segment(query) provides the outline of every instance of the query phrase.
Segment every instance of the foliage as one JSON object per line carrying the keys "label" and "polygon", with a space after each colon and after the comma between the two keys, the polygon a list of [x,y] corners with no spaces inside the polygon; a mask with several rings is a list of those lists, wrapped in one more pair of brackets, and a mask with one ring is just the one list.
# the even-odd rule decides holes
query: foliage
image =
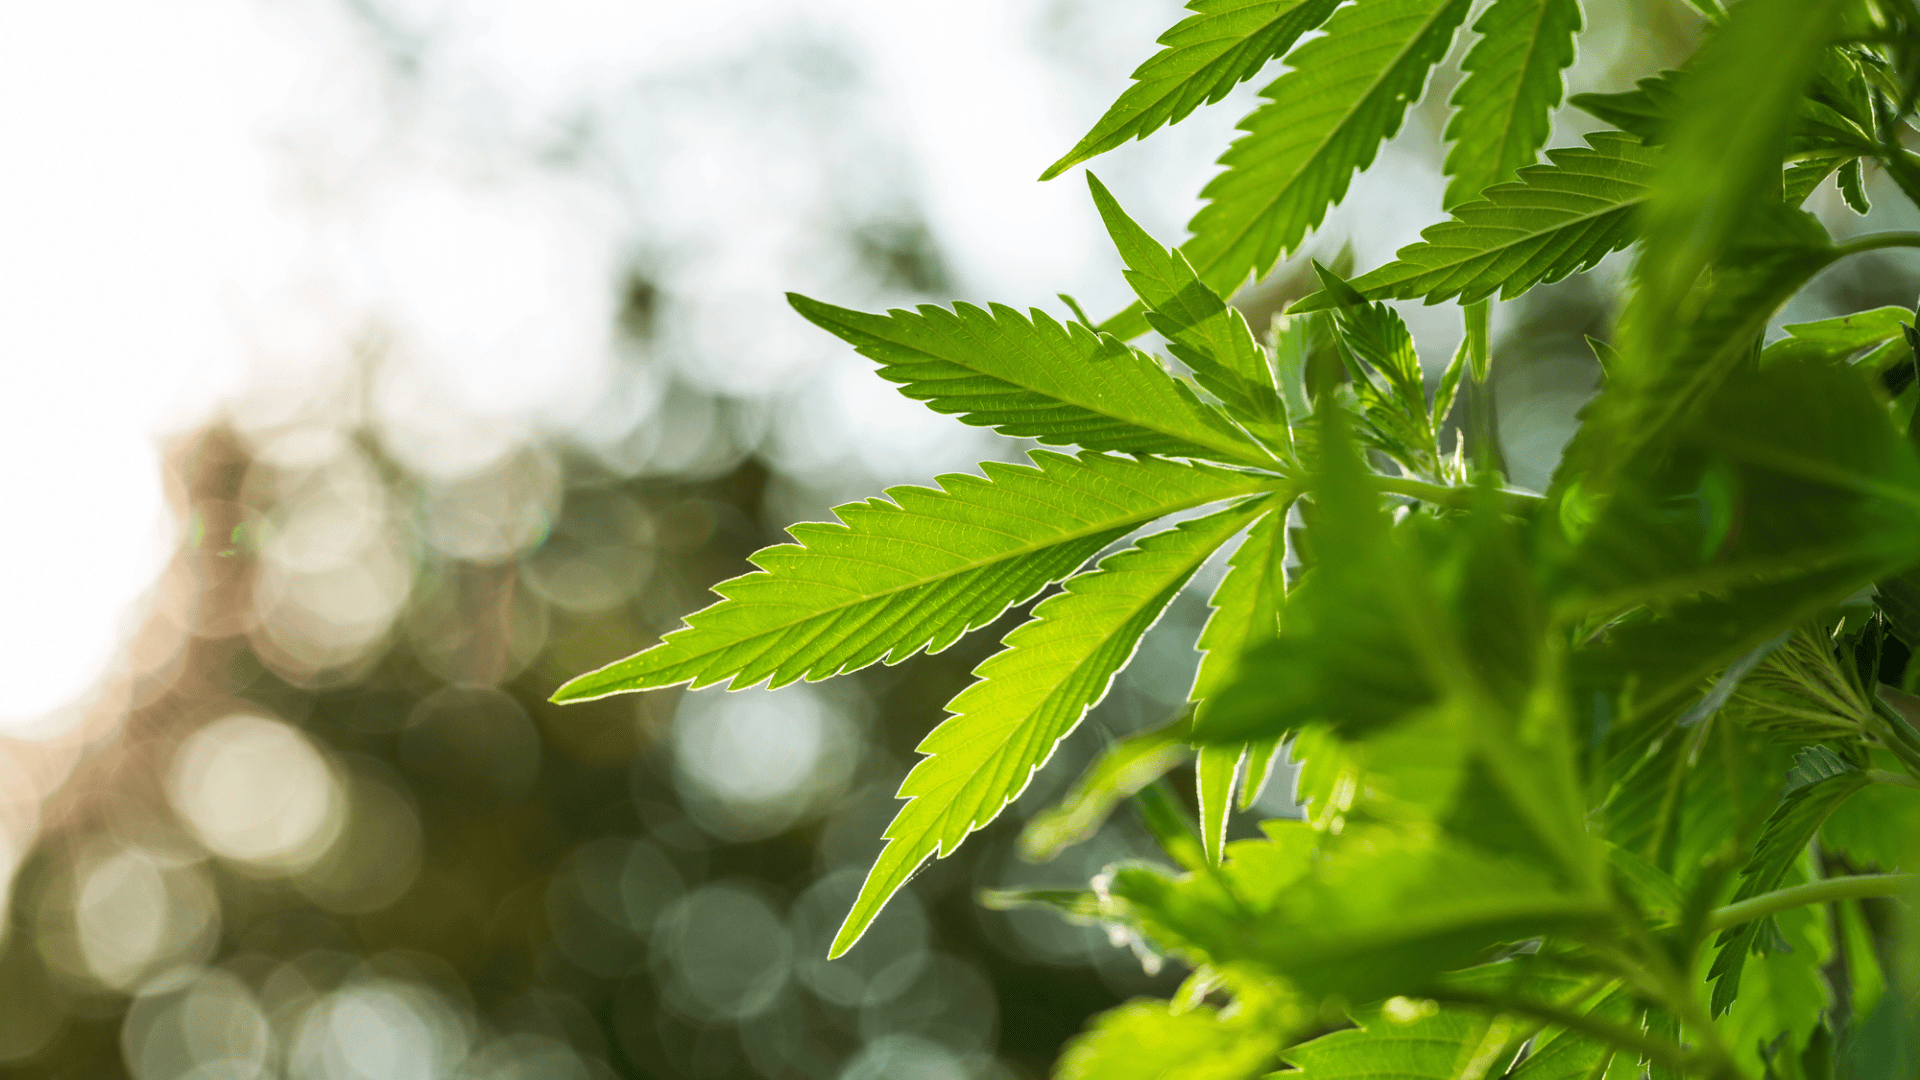
{"label": "foliage", "polygon": [[[871,315],[794,296],[796,310],[870,358],[908,397],[1008,435],[1077,448],[840,508],[838,523],[803,525],[655,647],[566,684],[556,701],[672,685],[817,679],[943,647],[1049,587],[924,742],[881,856],[832,948],[842,954],[915,870],[993,820],[1093,705],[1170,601],[1217,551],[1228,551],[1188,709],[1164,727],[1115,744],[1057,809],[1034,817],[1022,846],[1041,859],[1087,836],[1118,801],[1139,800],[1173,864],[1123,862],[1079,892],[992,895],[991,903],[1051,905],[1194,970],[1173,1001],[1134,1001],[1098,1019],[1061,1057],[1060,1077],[1739,1077],[1865,1077],[1913,1052],[1911,997],[1891,950],[1920,851],[1908,789],[1920,787],[1920,734],[1889,665],[1920,644],[1920,459],[1915,452],[1912,313],[1888,307],[1795,326],[1762,347],[1773,315],[1820,270],[1861,251],[1920,244],[1915,234],[1880,232],[1837,244],[1800,203],[1828,178],[1864,213],[1866,169],[1920,198],[1920,169],[1900,143],[1920,94],[1920,10],[1905,0],[1701,0],[1702,46],[1680,69],[1572,103],[1615,127],[1540,156],[1585,17],[1575,0],[1497,0],[1474,22],[1446,132],[1449,216],[1391,262],[1347,281],[1332,273],[1262,341],[1227,297],[1296,249],[1395,132],[1469,16],[1467,0],[1195,0],[1117,103],[1047,176],[1181,119],[1283,57],[1178,248],[1154,241],[1088,176],[1139,303],[1102,324],[964,305]],[[1543,494],[1510,487],[1492,456],[1447,437],[1463,386],[1486,398],[1486,308],[1631,247],[1636,251],[1601,390]],[[1389,299],[1465,304],[1466,342],[1430,392],[1410,333]],[[1243,812],[1284,752],[1297,764],[1302,821],[1263,821],[1261,838],[1226,841],[1237,792]],[[1187,834],[1157,778],[1186,759],[1194,752],[1198,835]],[[1156,330],[1179,369],[1128,342]]]}

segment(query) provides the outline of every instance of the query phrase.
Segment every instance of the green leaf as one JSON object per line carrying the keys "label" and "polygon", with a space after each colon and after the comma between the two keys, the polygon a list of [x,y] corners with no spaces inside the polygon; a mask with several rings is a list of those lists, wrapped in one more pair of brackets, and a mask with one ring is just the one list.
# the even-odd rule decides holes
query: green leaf
{"label": "green leaf", "polygon": [[1739,994],[1718,1022],[1723,1037],[1748,1076],[1763,1075],[1767,1058],[1779,1061],[1799,1058],[1834,1000],[1823,969],[1833,953],[1833,943],[1826,928],[1827,914],[1823,908],[1809,906],[1776,915],[1778,944],[1786,947],[1748,958],[1739,981]]}
{"label": "green leaf", "polygon": [[1682,105],[1678,87],[1685,78],[1685,72],[1669,70],[1637,81],[1634,90],[1614,93],[1583,93],[1570,96],[1569,103],[1608,124],[1632,135],[1651,146],[1664,141],[1674,117],[1680,112]]}
{"label": "green leaf", "polygon": [[1786,325],[1782,327],[1788,336],[1766,346],[1760,360],[1765,365],[1791,360],[1831,363],[1845,360],[1866,349],[1893,343],[1904,347],[1904,332],[1913,323],[1914,315],[1910,309],[1894,306],[1886,306],[1823,320]]}
{"label": "green leaf", "polygon": [[1033,466],[986,463],[983,477],[955,473],[941,478],[942,488],[897,487],[882,498],[837,508],[838,523],[797,524],[790,531],[799,544],[771,546],[752,557],[761,570],[715,586],[723,600],[695,614],[653,648],[572,680],[553,696],[561,702],[686,683],[699,687],[730,678],[735,689],[767,679],[776,687],[800,678],[821,679],[883,660],[894,664],[922,649],[936,652],[1076,569],[1104,547],[1144,524],[1175,512],[1272,488],[1273,479],[1199,464],[1087,454],[1075,457],[1037,450]]}
{"label": "green leaf", "polygon": [[1337,6],[1340,0],[1190,0],[1186,8],[1195,12],[1157,39],[1165,48],[1134,71],[1131,85],[1069,153],[1046,169],[1039,179],[1050,180],[1074,165],[1185,118],[1201,105],[1218,103],[1234,86],[1255,76],[1266,63],[1287,53],[1301,35],[1317,28]]}
{"label": "green leaf", "polygon": [[1316,262],[1315,267],[1327,289],[1342,300],[1334,316],[1335,337],[1351,380],[1341,393],[1351,393],[1359,418],[1358,430],[1363,444],[1390,457],[1408,474],[1437,482],[1444,480],[1434,418],[1427,401],[1422,366],[1411,335],[1400,315],[1385,303],[1367,303],[1346,283]]}
{"label": "green leaf", "polygon": [[[1809,215],[1774,203],[1754,206],[1747,228],[1684,310],[1663,314],[1629,304],[1628,315],[1639,322],[1623,323],[1619,351],[1601,394],[1587,405],[1580,430],[1568,445],[1555,474],[1553,497],[1563,498],[1576,478],[1594,495],[1605,495],[1622,470],[1644,459],[1656,461],[1666,445],[1691,422],[1729,376],[1752,359],[1770,317],[1781,304],[1836,257],[1823,228]],[[1663,333],[1651,333],[1647,319],[1667,319]],[[1645,281],[1636,297],[1646,296],[1653,285]]]}
{"label": "green leaf", "polygon": [[1266,444],[1285,453],[1291,445],[1286,406],[1280,396],[1265,352],[1256,342],[1242,315],[1201,282],[1181,252],[1163,247],[1127,216],[1101,182],[1090,171],[1087,176],[1097,207],[1127,267],[1124,275],[1146,307],[1148,323],[1167,339],[1170,351],[1193,371],[1195,380],[1223,403],[1229,413]]}
{"label": "green leaf", "polygon": [[1229,844],[1227,862],[1220,871],[1174,877],[1151,867],[1127,866],[1117,869],[1108,887],[1111,916],[1134,926],[1169,951],[1221,971],[1282,981],[1315,999],[1336,995],[1348,1001],[1373,1001],[1394,993],[1413,992],[1439,973],[1461,966],[1494,944],[1597,923],[1607,917],[1605,899],[1562,891],[1548,875],[1516,861],[1491,857],[1420,826],[1349,825],[1340,835],[1317,832],[1303,822],[1263,822],[1270,839]]}
{"label": "green leaf", "polygon": [[903,781],[898,797],[909,800],[884,833],[888,841],[832,946],[832,955],[840,955],[855,943],[886,901],[930,856],[950,854],[970,832],[990,822],[1021,791],[1057,744],[1104,695],[1113,675],[1128,661],[1141,637],[1206,558],[1265,509],[1262,501],[1252,500],[1143,538],[1135,546],[1105,558],[1095,570],[1068,579],[1063,591],[1036,606],[1033,619],[1008,633],[1004,648],[976,668],[977,679],[946,706],[954,714],[935,728],[917,748],[925,756]]}
{"label": "green leaf", "polygon": [[1470,1060],[1488,1026],[1487,1018],[1456,1010],[1418,1008],[1409,1003],[1406,1009],[1372,1013],[1358,1026],[1329,1034],[1286,1049],[1281,1057],[1300,1071],[1276,1074],[1286,1080],[1413,1080],[1455,1080]]}
{"label": "green leaf", "polygon": [[[1213,609],[1197,643],[1202,655],[1190,698],[1203,714],[1210,699],[1234,679],[1239,664],[1252,648],[1276,635],[1285,591],[1283,572],[1286,501],[1272,498],[1269,511],[1254,524],[1230,560],[1229,567],[1210,600]],[[1258,754],[1248,743],[1201,746],[1197,777],[1203,839],[1209,859],[1217,864],[1223,851],[1225,829],[1235,778],[1243,759],[1248,763],[1246,804],[1263,783],[1271,766],[1276,739],[1261,742]]]}
{"label": "green leaf", "polygon": [[1064,1050],[1053,1074],[1055,1080],[1164,1080],[1175,1075],[1185,1080],[1249,1080],[1268,1071],[1284,1035],[1243,1011],[1228,1018],[1205,1006],[1177,1013],[1162,1001],[1134,1001],[1099,1016],[1092,1030],[1073,1039]]}
{"label": "green leaf", "polygon": [[1110,745],[1061,801],[1031,818],[1019,837],[1021,856],[1035,862],[1049,861],[1066,848],[1092,837],[1116,805],[1192,757],[1189,720],[1139,733]]}
{"label": "green leaf", "polygon": [[[1618,1050],[1609,1044],[1561,1029],[1550,1028],[1534,1039],[1531,1051],[1525,1060],[1508,1074],[1509,1080],[1588,1080],[1601,1075],[1601,1071],[1615,1056]],[[1614,991],[1580,1012],[1623,1024],[1633,1018],[1636,1010],[1632,999],[1623,991]]]}
{"label": "green leaf", "polygon": [[1243,134],[1219,161],[1227,168],[1201,191],[1206,204],[1189,224],[1193,237],[1181,248],[1204,281],[1217,292],[1230,295],[1251,272],[1262,276],[1344,197],[1354,172],[1370,167],[1381,144],[1398,131],[1407,107],[1422,95],[1431,67],[1443,57],[1470,7],[1470,0],[1361,0],[1334,13],[1323,36],[1303,45],[1290,59],[1291,71],[1261,91],[1271,101],[1240,122]]}
{"label": "green leaf", "polygon": [[1696,69],[1679,89],[1684,102],[1668,136],[1656,188],[1640,223],[1646,239],[1638,269],[1640,285],[1633,302],[1637,310],[1624,321],[1629,333],[1625,355],[1654,360],[1672,337],[1692,320],[1693,293],[1703,274],[1730,250],[1753,208],[1765,202],[1769,187],[1778,188],[1783,156],[1799,110],[1834,31],[1843,0],[1745,0],[1701,48]]}
{"label": "green leaf", "polygon": [[1664,460],[1631,473],[1586,526],[1560,569],[1557,609],[1562,619],[1616,613],[1634,604],[1679,602],[1698,594],[1859,562],[1866,580],[1904,564],[1920,537],[1920,462],[1894,429],[1860,373],[1809,360],[1784,360],[1727,383],[1674,439]]}
{"label": "green leaf", "polygon": [[1450,208],[1478,198],[1485,189],[1508,179],[1522,166],[1533,164],[1551,132],[1551,114],[1564,94],[1563,70],[1572,64],[1575,54],[1574,40],[1583,22],[1578,0],[1497,0],[1472,27],[1480,38],[1461,63],[1466,75],[1450,101],[1457,108],[1446,129],[1444,138],[1455,143],[1445,161],[1444,171],[1453,178],[1446,191],[1445,205]]}
{"label": "green leaf", "polygon": [[[1423,298],[1429,304],[1456,297],[1465,305],[1499,294],[1509,300],[1538,284],[1555,282],[1575,272],[1589,269],[1606,255],[1626,247],[1637,237],[1633,217],[1649,198],[1659,153],[1622,134],[1602,132],[1586,136],[1590,146],[1548,150],[1548,164],[1520,168],[1518,181],[1485,189],[1482,200],[1454,207],[1452,220],[1424,229],[1421,241],[1399,250],[1395,261],[1354,279],[1353,286],[1370,300]],[[1322,291],[1299,301],[1290,310],[1297,313],[1335,306],[1330,295]]]}
{"label": "green leaf", "polygon": [[1036,308],[1029,317],[1000,304],[988,310],[960,303],[950,311],[933,305],[879,315],[856,312],[791,294],[788,299],[803,316],[852,344],[861,354],[880,363],[879,375],[900,385],[903,394],[976,426],[991,427],[1003,434],[1095,450],[1201,458],[1236,464],[1274,466],[1276,461],[1148,355],[1076,323],[1063,325]]}
{"label": "green leaf", "polygon": [[[1796,758],[1775,812],[1770,816],[1743,869],[1741,884],[1732,902],[1745,900],[1777,889],[1830,813],[1869,783],[1865,772],[1821,745],[1802,751]],[[1711,1004],[1715,1016],[1726,1012],[1739,994],[1743,966],[1770,920],[1760,919],[1723,930],[1717,941],[1718,952],[1708,974],[1714,982]]]}

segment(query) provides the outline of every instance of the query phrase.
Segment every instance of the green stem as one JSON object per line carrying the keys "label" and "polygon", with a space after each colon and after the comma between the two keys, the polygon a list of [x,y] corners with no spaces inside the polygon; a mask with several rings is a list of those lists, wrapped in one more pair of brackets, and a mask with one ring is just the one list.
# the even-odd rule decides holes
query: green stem
{"label": "green stem", "polygon": [[1831,878],[1774,891],[1716,909],[1709,915],[1707,927],[1711,931],[1721,930],[1802,906],[1847,900],[1895,896],[1920,884],[1920,874],[1873,874]]}
{"label": "green stem", "polygon": [[1867,774],[1868,779],[1873,782],[1903,786],[1920,790],[1920,781],[1908,775],[1877,769],[1868,769]]}
{"label": "green stem", "polygon": [[[1403,476],[1376,475],[1371,479],[1375,489],[1382,492],[1401,495],[1452,509],[1469,509],[1476,494],[1472,487],[1435,484]],[[1498,493],[1507,512],[1522,515],[1532,514],[1545,504],[1545,497],[1535,493],[1513,488],[1502,488]]]}
{"label": "green stem", "polygon": [[1920,232],[1904,231],[1895,231],[1870,234],[1834,245],[1833,254],[1835,258],[1888,248],[1907,247],[1920,248]]}
{"label": "green stem", "polygon": [[1508,998],[1503,996],[1460,989],[1450,989],[1443,992],[1421,995],[1442,1003],[1530,1017],[1613,1045],[1638,1051],[1646,1058],[1657,1061],[1683,1076],[1690,1073],[1696,1062],[1683,1047],[1652,1038],[1627,1026],[1553,1005]]}

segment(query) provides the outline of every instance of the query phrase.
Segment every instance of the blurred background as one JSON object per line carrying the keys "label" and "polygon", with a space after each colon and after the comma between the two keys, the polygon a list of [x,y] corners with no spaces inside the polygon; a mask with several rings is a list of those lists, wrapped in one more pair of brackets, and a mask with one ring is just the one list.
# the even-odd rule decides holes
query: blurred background
{"label": "blurred background", "polygon": [[[663,691],[559,709],[543,702],[560,681],[653,642],[793,521],[824,518],[832,505],[1025,449],[911,404],[784,304],[786,289],[865,309],[958,299],[1113,312],[1128,298],[1080,179],[1031,180],[1094,121],[1180,13],[1176,0],[980,0],[951,6],[858,0],[467,0],[77,0],[0,9],[0,717],[0,1073],[163,1080],[687,1077],[927,1080],[1037,1077],[1094,1011],[1175,984],[1094,929],[976,906],[979,887],[1083,883],[1109,861],[1154,853],[1127,815],[1046,867],[1020,862],[1012,837],[1112,736],[1167,721],[1185,698],[1213,571],[1179,600],[1106,701],[1004,819],[914,881],[849,957],[828,965],[825,947],[873,856],[915,746],[1006,625],[938,655],[780,692]],[[1597,374],[1581,335],[1608,335],[1619,259],[1496,310],[1495,398],[1515,479],[1540,486]],[[1372,267],[1438,217],[1447,72],[1306,253]],[[1172,242],[1261,80],[1177,127],[1093,164],[1138,219]],[[1678,0],[1593,4],[1573,88],[1611,90],[1684,53],[1698,27]],[[1914,299],[1915,267],[1896,255],[1852,260],[1801,300],[1788,320]],[[1407,308],[1424,356],[1437,369],[1459,340],[1456,308]],[[1300,284],[1299,259],[1238,299],[1258,327]],[[1811,204],[1839,232],[1861,228],[1826,189]],[[1878,184],[1880,227],[1920,225]],[[1284,769],[1259,809],[1291,811]],[[1566,113],[1556,145],[1594,125]]]}

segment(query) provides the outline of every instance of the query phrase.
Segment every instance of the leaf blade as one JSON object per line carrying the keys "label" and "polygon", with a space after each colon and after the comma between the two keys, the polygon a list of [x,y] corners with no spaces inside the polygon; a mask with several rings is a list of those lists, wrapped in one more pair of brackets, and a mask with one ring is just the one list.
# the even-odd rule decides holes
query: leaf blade
{"label": "leaf blade", "polygon": [[1027,316],[1001,304],[985,309],[962,303],[948,309],[932,305],[880,315],[858,312],[789,293],[790,303],[804,316],[881,364],[878,374],[900,386],[901,393],[972,425],[991,427],[1003,434],[1092,450],[1200,458],[1232,464],[1270,466],[1276,462],[1151,357],[1077,323],[1063,325],[1037,309]]}
{"label": "leaf blade", "polygon": [[1181,248],[1204,282],[1222,295],[1234,292],[1250,272],[1259,277],[1324,219],[1325,211],[1344,197],[1354,172],[1371,166],[1380,145],[1398,131],[1408,105],[1422,94],[1431,67],[1444,56],[1470,5],[1468,0],[1362,0],[1335,13],[1325,26],[1326,34],[1298,49],[1290,71],[1261,92],[1271,101],[1241,121],[1244,133],[1219,160],[1226,168],[1201,191],[1206,204],[1189,223],[1193,236]]}
{"label": "leaf blade", "polygon": [[1564,70],[1574,62],[1575,37],[1584,24],[1578,0],[1497,0],[1472,27],[1481,37],[1461,63],[1466,75],[1450,102],[1457,108],[1444,133],[1453,144],[1442,170],[1451,176],[1444,202],[1450,208],[1477,198],[1487,188],[1511,178],[1523,166],[1533,164],[1551,132],[1551,113],[1564,95]]}
{"label": "leaf blade", "polygon": [[1202,104],[1218,103],[1234,86],[1253,77],[1266,63],[1287,53],[1301,35],[1320,26],[1340,0],[1192,0],[1186,7],[1194,13],[1163,34],[1157,42],[1166,47],[1131,73],[1134,85],[1128,87],[1076,146],[1042,173],[1039,180],[1050,180],[1076,164],[1184,119]]}
{"label": "leaf blade", "polygon": [[576,678],[556,692],[555,700],[568,701],[689,682],[697,687],[728,679],[737,688],[770,678],[778,686],[798,678],[820,679],[883,660],[894,663],[919,650],[937,651],[1077,568],[1114,539],[1168,513],[1256,492],[1272,480],[1211,466],[1090,454],[1075,457],[1036,450],[1031,467],[988,462],[981,476],[955,474],[941,478],[941,488],[901,487],[889,491],[894,501],[875,499],[838,508],[838,522],[794,526],[797,543],[766,548],[752,557],[759,570],[715,586],[722,600],[688,617],[687,624],[647,650]]}
{"label": "leaf blade", "polygon": [[909,800],[886,830],[887,843],[834,942],[832,955],[839,956],[854,944],[884,903],[930,856],[950,854],[969,833],[991,821],[1019,793],[1061,740],[1104,694],[1107,686],[1169,601],[1217,547],[1246,526],[1262,509],[1257,499],[1182,523],[1105,559],[1096,569],[1068,580],[1065,590],[1038,605],[1032,620],[1008,634],[1005,647],[976,668],[978,679],[947,705],[953,715],[936,727],[917,748],[924,756],[903,782],[898,797]]}

